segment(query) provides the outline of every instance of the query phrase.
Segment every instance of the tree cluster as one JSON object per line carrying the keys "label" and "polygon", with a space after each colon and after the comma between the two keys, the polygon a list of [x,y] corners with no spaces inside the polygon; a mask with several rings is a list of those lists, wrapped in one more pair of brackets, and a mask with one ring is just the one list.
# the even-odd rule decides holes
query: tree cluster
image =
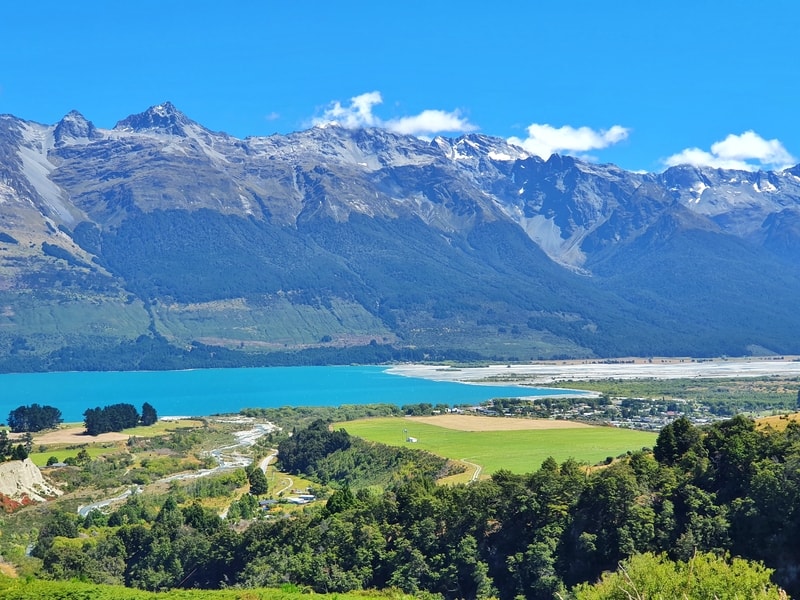
{"label": "tree cluster", "polygon": [[8,424],[12,432],[18,433],[23,432],[36,432],[56,427],[63,421],[61,411],[55,407],[33,403],[29,406],[21,406],[9,412]]}
{"label": "tree cluster", "polygon": [[144,403],[141,417],[133,405],[126,403],[118,403],[101,408],[87,409],[84,413],[84,424],[88,435],[97,435],[108,432],[116,432],[135,427],[140,424],[145,425],[151,425],[157,421],[157,414],[154,408],[148,403]]}
{"label": "tree cluster", "polygon": [[140,421],[143,426],[149,426],[155,424],[158,420],[157,412],[153,406],[146,401],[142,406],[142,411]]}
{"label": "tree cluster", "polygon": [[436,478],[459,472],[463,467],[428,452],[371,442],[350,435],[344,430],[330,431],[325,420],[315,420],[307,428],[293,431],[293,435],[283,439],[278,445],[278,455],[282,470],[301,474],[323,484],[363,486],[373,485],[384,486],[410,473],[425,477]]}
{"label": "tree cluster", "polygon": [[12,440],[9,439],[7,431],[4,429],[0,429],[0,462],[4,462],[8,460],[24,460],[27,458],[30,451],[30,438],[26,439],[26,444],[19,443],[15,445]]}
{"label": "tree cluster", "polygon": [[[626,575],[647,598],[654,580],[647,573],[704,573],[715,583],[717,566],[738,570],[737,562],[727,564],[726,554],[764,563],[748,581],[762,582],[774,570],[773,581],[792,594],[800,593],[800,444],[800,425],[792,423],[783,431],[758,429],[752,420],[739,417],[701,429],[682,419],[662,430],[653,453],[641,451],[623,457],[604,469],[589,470],[573,461],[546,460],[538,471],[523,476],[500,470],[489,479],[468,485],[436,486],[431,479],[407,470],[381,493],[370,487],[342,485],[325,506],[310,507],[284,519],[259,520],[240,533],[203,509],[166,503],[159,511],[144,509],[137,497],[108,517],[115,528],[76,543],[76,547],[42,539],[36,549],[51,577],[122,581],[141,588],[255,586],[291,583],[319,592],[395,588],[414,595],[434,594],[446,599],[485,597],[547,599],[555,597],[616,598],[621,595],[592,595],[576,586],[597,581],[604,572],[615,571],[621,562],[642,572],[642,580]],[[321,424],[314,424],[310,432],[294,434],[316,448],[346,443]],[[301,456],[297,447],[294,462],[319,469],[322,456]],[[236,507],[239,514],[251,514],[253,500]],[[723,579],[719,579],[717,597],[728,597]],[[347,450],[339,449],[330,456],[346,456]]]}
{"label": "tree cluster", "polygon": [[249,487],[249,491],[252,496],[260,496],[266,494],[268,490],[268,482],[264,471],[257,465],[253,464],[246,469],[246,473],[248,478]]}
{"label": "tree cluster", "polygon": [[280,443],[278,449],[278,456],[283,469],[292,472],[314,472],[317,462],[338,450],[347,449],[351,443],[349,434],[344,430],[330,431],[327,422],[317,418],[307,428],[292,432],[294,434]]}

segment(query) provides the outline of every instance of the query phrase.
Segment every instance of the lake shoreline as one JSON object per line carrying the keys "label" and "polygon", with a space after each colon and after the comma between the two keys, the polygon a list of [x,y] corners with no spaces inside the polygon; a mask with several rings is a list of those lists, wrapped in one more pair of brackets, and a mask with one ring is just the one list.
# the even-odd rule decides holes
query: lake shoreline
{"label": "lake shoreline", "polygon": [[120,403],[132,404],[137,408],[147,401],[161,415],[206,416],[237,413],[246,408],[278,408],[284,406],[331,406],[377,404],[405,405],[422,403],[455,405],[479,404],[495,397],[567,396],[576,394],[568,390],[538,389],[530,385],[496,384],[472,382],[468,385],[458,381],[436,381],[423,377],[400,377],[387,373],[388,366],[337,366],[333,367],[287,367],[137,372],[66,372],[17,375],[0,375],[0,389],[4,389],[7,398],[0,411],[34,403],[57,407],[66,421],[81,421],[86,409]]}

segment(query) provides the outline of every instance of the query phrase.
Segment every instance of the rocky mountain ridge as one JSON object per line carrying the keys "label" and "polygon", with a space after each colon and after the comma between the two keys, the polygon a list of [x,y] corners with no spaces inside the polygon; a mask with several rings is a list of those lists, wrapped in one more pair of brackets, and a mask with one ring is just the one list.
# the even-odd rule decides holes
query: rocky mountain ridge
{"label": "rocky mountain ridge", "polygon": [[113,129],[99,129],[75,110],[50,127],[2,114],[0,124],[0,354],[41,355],[76,345],[95,347],[151,335],[179,347],[195,342],[254,351],[351,346],[370,342],[439,350],[466,349],[483,357],[524,359],[553,356],[612,356],[622,354],[800,352],[800,325],[792,310],[800,282],[800,165],[780,172],[744,172],[681,166],[642,175],[557,154],[544,161],[498,138],[476,134],[426,140],[378,129],[348,129],[332,124],[290,134],[240,139],[204,128],[167,102],[119,121]]}

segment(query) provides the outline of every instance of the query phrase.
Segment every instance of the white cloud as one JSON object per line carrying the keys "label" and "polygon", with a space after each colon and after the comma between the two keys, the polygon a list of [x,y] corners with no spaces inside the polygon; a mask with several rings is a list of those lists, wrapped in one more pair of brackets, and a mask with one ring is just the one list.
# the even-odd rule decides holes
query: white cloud
{"label": "white cloud", "polygon": [[554,127],[548,124],[540,124],[534,123],[527,127],[528,138],[523,139],[512,137],[508,139],[509,143],[520,146],[529,152],[547,160],[553,153],[584,153],[588,151],[602,149],[617,143],[627,138],[630,130],[617,124],[606,130],[596,130],[586,127],[575,128],[570,126]]}
{"label": "white cloud", "polygon": [[418,115],[389,120],[384,125],[389,129],[398,133],[413,135],[430,135],[442,132],[468,132],[475,131],[477,127],[464,118],[460,116],[458,112],[449,112],[431,109],[422,111]]}
{"label": "white cloud", "polygon": [[380,92],[374,91],[351,98],[351,104],[345,107],[338,101],[333,102],[324,112],[321,117],[312,120],[315,125],[328,124],[334,122],[346,128],[371,127],[376,126],[378,119],[372,112],[373,107],[382,103],[382,98]]}
{"label": "white cloud", "polygon": [[457,111],[450,112],[431,109],[425,110],[416,115],[402,117],[391,119],[385,121],[373,113],[373,109],[384,101],[379,91],[374,91],[351,97],[349,106],[344,106],[338,101],[333,102],[321,115],[312,120],[313,125],[323,125],[335,123],[348,128],[371,127],[380,127],[398,133],[419,136],[428,136],[444,132],[457,133],[464,133],[477,130],[476,126],[472,124]]}
{"label": "white cloud", "polygon": [[738,135],[730,134],[723,141],[718,141],[711,145],[710,152],[697,148],[688,148],[676,154],[670,156],[663,162],[668,166],[674,166],[684,164],[716,168],[752,171],[762,168],[779,170],[794,165],[797,161],[788,151],[778,139],[766,140],[751,130]]}

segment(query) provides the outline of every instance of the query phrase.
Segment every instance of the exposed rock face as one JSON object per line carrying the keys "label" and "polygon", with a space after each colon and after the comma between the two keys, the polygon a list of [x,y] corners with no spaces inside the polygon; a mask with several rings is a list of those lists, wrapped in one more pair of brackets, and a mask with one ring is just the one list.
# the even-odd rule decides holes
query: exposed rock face
{"label": "exposed rock face", "polygon": [[29,458],[23,461],[11,461],[0,463],[0,494],[19,502],[23,502],[26,498],[38,502],[44,502],[48,497],[59,496],[62,492],[46,482],[40,470]]}
{"label": "exposed rock face", "polygon": [[494,360],[633,355],[743,355],[758,347],[779,354],[800,354],[800,320],[795,309],[800,292],[800,166],[771,173],[675,166],[662,173],[635,173],[556,154],[544,161],[501,139],[476,134],[427,140],[378,129],[350,129],[329,124],[286,135],[240,139],[204,128],[167,102],[121,120],[113,129],[98,128],[76,111],[50,127],[0,114],[0,361],[7,370],[32,368],[29,358],[47,358],[37,369],[99,367],[87,351],[138,344],[116,368],[153,368],[152,361],[135,366],[129,358],[145,354],[147,340],[157,337],[181,348],[208,346],[262,351],[357,346],[376,340],[423,351],[427,357],[458,358],[461,349]]}

